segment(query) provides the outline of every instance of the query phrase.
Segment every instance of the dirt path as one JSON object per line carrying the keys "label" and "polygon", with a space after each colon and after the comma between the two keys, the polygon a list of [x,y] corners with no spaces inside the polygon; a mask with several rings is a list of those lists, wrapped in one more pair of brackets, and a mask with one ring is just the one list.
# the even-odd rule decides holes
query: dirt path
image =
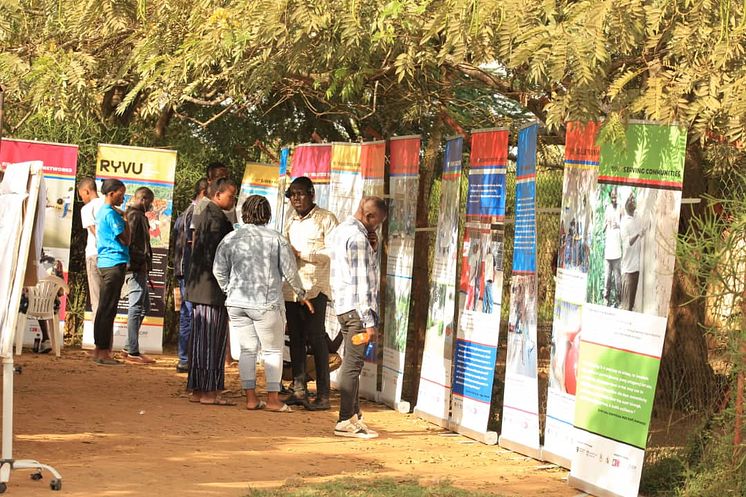
{"label": "dirt path", "polygon": [[[175,358],[164,355],[154,367],[128,366],[113,368],[95,366],[80,350],[67,350],[60,359],[26,353],[16,362],[24,367],[22,374],[15,376],[15,457],[35,458],[54,466],[63,473],[63,490],[54,494],[48,488],[49,474],[40,482],[30,480],[26,471],[13,472],[7,494],[15,496],[200,496],[244,496],[249,487],[277,486],[287,482],[318,481],[343,476],[367,478],[375,476],[414,477],[426,482],[446,478],[463,487],[486,490],[509,496],[573,496],[579,493],[565,484],[566,470],[540,468],[543,464],[496,447],[484,446],[457,435],[449,434],[410,415],[403,415],[371,403],[363,403],[366,422],[381,433],[381,438],[370,441],[346,440],[332,436],[336,411],[310,413],[303,410],[288,414],[243,411],[240,407],[203,406],[189,403],[183,392],[185,377],[174,372]],[[226,387],[238,390],[237,369],[228,369]]]}

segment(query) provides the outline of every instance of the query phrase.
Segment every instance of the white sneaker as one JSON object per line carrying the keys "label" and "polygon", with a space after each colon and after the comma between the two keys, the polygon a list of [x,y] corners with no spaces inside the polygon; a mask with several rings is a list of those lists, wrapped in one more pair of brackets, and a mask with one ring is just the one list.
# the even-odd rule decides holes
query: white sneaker
{"label": "white sneaker", "polygon": [[335,426],[334,434],[337,436],[366,439],[370,439],[378,437],[378,433],[367,428],[359,422],[357,415],[353,415],[350,419],[338,422]]}

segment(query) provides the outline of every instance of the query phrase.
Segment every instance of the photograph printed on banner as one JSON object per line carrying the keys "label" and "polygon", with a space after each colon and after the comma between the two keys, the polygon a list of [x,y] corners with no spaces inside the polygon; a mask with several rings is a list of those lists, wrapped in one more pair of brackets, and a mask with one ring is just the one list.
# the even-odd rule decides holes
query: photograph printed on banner
{"label": "photograph printed on banner", "polygon": [[560,223],[560,233],[557,268],[572,269],[587,272],[589,261],[591,236],[590,232],[592,213],[591,198],[589,198],[595,186],[598,171],[572,167],[565,170],[563,192],[564,197]]}
{"label": "photograph printed on banner", "polygon": [[581,326],[581,305],[558,300],[555,304],[551,349],[550,366],[549,389],[575,395],[576,391],[576,378]]}
{"label": "photograph printed on banner", "polygon": [[[123,182],[126,188],[124,200],[121,208],[124,210],[128,207],[136,190],[144,185],[154,193],[154,198],[150,211],[146,212],[146,217],[149,223],[149,232],[151,239],[151,244],[153,248],[163,248],[168,249],[170,241],[170,232],[172,213],[172,187],[156,184],[129,183],[125,178]],[[102,181],[98,181],[98,189],[100,190]]]}
{"label": "photograph printed on banner", "polygon": [[511,302],[508,325],[508,352],[506,368],[508,372],[533,378],[537,376],[536,328],[537,284],[536,275],[523,275],[521,276],[513,276],[511,280]]}
{"label": "photograph printed on banner", "polygon": [[45,181],[46,188],[45,225],[43,245],[47,247],[69,248],[73,219],[73,206],[76,194],[75,187],[75,181],[72,177],[68,179],[50,178]]}
{"label": "photograph printed on banner", "polygon": [[476,230],[469,230],[465,236],[460,285],[461,298],[460,303],[462,310],[491,314],[498,312],[501,300],[503,247],[502,238],[502,231],[493,230],[493,234]]}
{"label": "photograph printed on banner", "polygon": [[668,314],[668,306],[673,278],[673,268],[675,257],[675,235],[677,231],[681,192],[637,187],[601,184],[598,188],[588,276],[587,302],[595,304],[664,317]]}

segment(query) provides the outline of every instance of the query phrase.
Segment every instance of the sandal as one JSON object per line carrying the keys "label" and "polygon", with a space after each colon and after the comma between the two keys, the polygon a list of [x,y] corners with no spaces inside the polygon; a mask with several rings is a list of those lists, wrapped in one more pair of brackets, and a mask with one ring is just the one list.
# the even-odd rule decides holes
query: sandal
{"label": "sandal", "polygon": [[231,402],[225,399],[219,398],[217,398],[211,401],[205,402],[201,400],[200,401],[199,403],[203,405],[220,406],[236,406],[236,403]]}
{"label": "sandal", "polygon": [[246,407],[247,410],[261,410],[265,408],[266,406],[266,402],[265,402],[260,399],[254,407]]}
{"label": "sandal", "polygon": [[294,411],[287,404],[283,404],[281,408],[276,409],[266,408],[267,411],[281,413],[289,413]]}

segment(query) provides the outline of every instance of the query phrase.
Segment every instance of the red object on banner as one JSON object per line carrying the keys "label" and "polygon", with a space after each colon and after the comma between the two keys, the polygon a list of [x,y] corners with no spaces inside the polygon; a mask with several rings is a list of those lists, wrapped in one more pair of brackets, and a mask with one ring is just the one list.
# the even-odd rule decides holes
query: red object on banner
{"label": "red object on banner", "polygon": [[384,141],[377,141],[375,142],[365,142],[361,144],[361,155],[360,157],[361,171],[363,179],[384,179],[385,155],[386,145]]}
{"label": "red object on banner", "polygon": [[595,121],[591,121],[587,123],[573,122],[567,122],[566,135],[565,162],[582,163],[588,162],[598,164],[600,157],[600,147],[595,143],[602,123]]}
{"label": "red object on banner", "polygon": [[420,154],[421,140],[420,136],[404,136],[390,139],[389,145],[390,151],[390,175],[415,175],[419,173]]}
{"label": "red object on banner", "polygon": [[472,132],[471,141],[470,166],[477,167],[492,166],[490,167],[506,166],[508,158],[508,147],[509,131],[501,129],[499,130],[477,130]]}
{"label": "red object on banner", "polygon": [[330,180],[331,170],[331,144],[303,144],[296,147],[292,155],[290,173],[293,178],[305,176],[311,179],[314,183],[323,184],[328,184]]}

